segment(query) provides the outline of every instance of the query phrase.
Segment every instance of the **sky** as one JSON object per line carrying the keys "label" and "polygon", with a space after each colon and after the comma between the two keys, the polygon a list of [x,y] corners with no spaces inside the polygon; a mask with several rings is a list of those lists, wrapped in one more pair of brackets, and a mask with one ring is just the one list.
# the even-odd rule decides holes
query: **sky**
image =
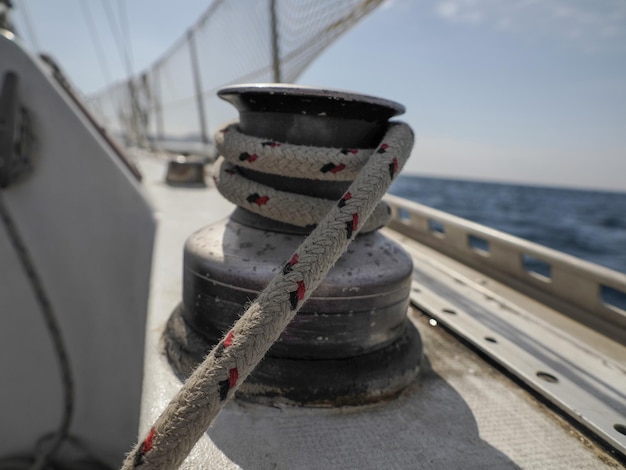
{"label": "sky", "polygon": [[[416,131],[416,144],[404,173],[455,178],[626,191],[626,0],[388,0],[322,53],[301,76],[297,83],[341,89],[378,96],[400,102],[408,109],[403,118]],[[209,5],[209,1],[127,0],[16,0],[15,23],[27,46],[49,52],[59,62],[72,82],[87,95],[109,83],[146,68],[170,47]],[[123,59],[106,18],[110,12],[126,11],[129,61]],[[105,63],[103,67],[90,30],[97,32]]]}

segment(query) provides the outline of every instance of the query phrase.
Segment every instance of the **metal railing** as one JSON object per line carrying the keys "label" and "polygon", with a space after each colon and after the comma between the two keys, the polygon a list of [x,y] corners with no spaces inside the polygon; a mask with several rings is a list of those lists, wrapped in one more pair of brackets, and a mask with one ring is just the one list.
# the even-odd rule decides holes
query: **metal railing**
{"label": "metal railing", "polygon": [[393,217],[390,228],[467,265],[555,309],[620,342],[626,343],[626,275],[543,246],[481,225],[417,203],[393,196],[386,196],[385,200],[391,206]]}

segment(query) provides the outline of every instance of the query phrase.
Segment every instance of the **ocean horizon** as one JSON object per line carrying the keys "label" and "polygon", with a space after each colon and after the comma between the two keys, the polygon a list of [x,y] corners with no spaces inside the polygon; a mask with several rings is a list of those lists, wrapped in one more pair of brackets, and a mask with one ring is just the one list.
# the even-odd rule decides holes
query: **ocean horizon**
{"label": "ocean horizon", "polygon": [[555,189],[608,193],[626,194],[626,186],[624,189],[590,186],[562,183],[550,183],[515,181],[503,179],[483,179],[479,177],[447,176],[449,175],[432,174],[419,172],[408,172],[404,169],[401,176],[406,177],[439,180],[454,182],[456,181],[465,182],[511,186],[518,186],[523,187]]}
{"label": "ocean horizon", "polygon": [[410,175],[402,174],[390,188],[390,193],[455,215],[504,232],[560,251],[626,274],[626,192],[598,189],[587,189],[517,183],[508,183]]}

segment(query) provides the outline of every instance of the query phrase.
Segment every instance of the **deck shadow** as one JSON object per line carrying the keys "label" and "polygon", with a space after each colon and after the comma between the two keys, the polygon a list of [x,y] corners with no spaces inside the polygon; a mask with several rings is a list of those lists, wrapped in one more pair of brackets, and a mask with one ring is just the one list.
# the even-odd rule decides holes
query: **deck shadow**
{"label": "deck shadow", "polygon": [[424,357],[420,378],[395,400],[385,403],[367,406],[330,409],[275,408],[236,402],[222,411],[208,433],[213,442],[227,458],[243,469],[321,469],[348,468],[371,469],[443,469],[456,468],[507,469],[519,467],[504,454],[480,438],[476,420],[463,398],[432,369],[428,359]]}

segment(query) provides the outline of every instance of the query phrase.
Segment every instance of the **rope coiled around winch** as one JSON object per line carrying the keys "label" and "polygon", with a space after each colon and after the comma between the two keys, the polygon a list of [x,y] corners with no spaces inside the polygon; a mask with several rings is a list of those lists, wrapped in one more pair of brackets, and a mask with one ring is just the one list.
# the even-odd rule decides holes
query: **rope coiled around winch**
{"label": "rope coiled around winch", "polygon": [[[241,174],[240,168],[277,176],[320,181],[353,181],[374,151],[375,149],[331,148],[296,145],[278,142],[246,135],[240,132],[236,124],[226,127],[216,135],[215,142],[221,156],[215,164],[214,180],[220,193],[231,202],[249,211],[277,221],[300,227],[311,227],[317,225],[332,208],[336,201],[278,190],[270,186],[256,182]],[[380,201],[361,229],[361,233],[368,233],[386,225],[390,219],[390,210],[387,204]]]}
{"label": "rope coiled around winch", "polygon": [[[409,126],[403,123],[391,123],[380,145],[370,153],[364,165],[340,200],[331,204],[332,208],[307,237],[281,270],[187,380],[179,392],[171,401],[144,438],[127,457],[122,469],[169,469],[178,468],[198,440],[207,429],[223,405],[232,397],[239,386],[252,371],[345,250],[361,229],[408,158],[413,144],[413,134]],[[222,153],[230,152],[224,138],[220,144]]]}

